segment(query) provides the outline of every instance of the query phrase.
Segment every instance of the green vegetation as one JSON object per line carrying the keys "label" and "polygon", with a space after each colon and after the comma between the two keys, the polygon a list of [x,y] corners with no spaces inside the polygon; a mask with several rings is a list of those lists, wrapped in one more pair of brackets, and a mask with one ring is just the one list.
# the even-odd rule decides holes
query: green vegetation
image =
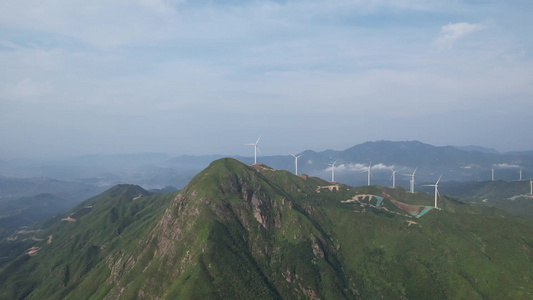
{"label": "green vegetation", "polygon": [[[121,185],[84,202],[66,214],[41,222],[30,241],[15,240],[11,244],[41,248],[34,255],[20,254],[0,269],[0,299],[116,299],[154,298],[171,299],[207,298],[264,299],[295,298],[370,299],[532,299],[533,293],[533,225],[530,220],[517,218],[497,209],[471,205],[451,197],[440,197],[440,210],[433,209],[420,218],[411,217],[404,207],[433,205],[433,197],[423,193],[411,194],[400,188],[334,186],[318,178],[295,176],[285,171],[276,171],[264,166],[246,166],[232,159],[222,159],[214,162],[191,180],[184,190],[163,195],[150,193],[137,186]],[[375,195],[384,199],[378,207]]]}
{"label": "green vegetation", "polygon": [[0,240],[9,235],[17,228],[30,225],[45,218],[61,212],[74,206],[73,204],[63,199],[48,193],[44,193],[29,197],[21,197],[17,199],[0,203],[0,228],[3,230],[4,234],[0,230]]}
{"label": "green vegetation", "polygon": [[463,198],[469,203],[486,207],[493,207],[501,209],[519,217],[523,217],[533,219],[533,197],[529,196],[530,188],[530,184],[529,180],[523,181],[505,181],[500,180],[496,181],[470,182],[454,182],[446,183],[441,190],[448,195],[452,195]]}
{"label": "green vegetation", "polygon": [[466,198],[477,198],[481,199],[488,198],[507,198],[521,194],[526,194],[530,192],[530,185],[529,180],[525,181],[508,181],[499,180],[495,181],[487,181],[465,182],[446,182],[440,189],[443,193]]}

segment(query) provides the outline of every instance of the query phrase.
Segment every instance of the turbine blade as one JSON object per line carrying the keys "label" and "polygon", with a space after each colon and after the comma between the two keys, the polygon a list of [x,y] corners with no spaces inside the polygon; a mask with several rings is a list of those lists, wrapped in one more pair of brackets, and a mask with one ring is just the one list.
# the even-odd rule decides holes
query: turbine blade
{"label": "turbine blade", "polygon": [[437,186],[440,181],[443,175],[442,173],[436,183]]}
{"label": "turbine blade", "polygon": [[255,144],[258,144],[259,141],[261,137],[261,135],[257,140]]}

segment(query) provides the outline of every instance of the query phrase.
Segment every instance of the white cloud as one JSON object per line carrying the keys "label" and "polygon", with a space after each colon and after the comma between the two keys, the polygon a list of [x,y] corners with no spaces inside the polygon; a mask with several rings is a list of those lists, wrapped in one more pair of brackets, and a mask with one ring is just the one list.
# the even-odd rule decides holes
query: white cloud
{"label": "white cloud", "polygon": [[[491,14],[487,7],[495,10],[492,3],[468,4],[464,1],[426,0],[357,0],[225,1],[147,0],[82,1],[56,0],[0,0],[0,96],[24,99],[42,97],[47,109],[53,110],[53,105],[71,105],[73,109],[101,114],[133,116],[146,115],[146,126],[155,132],[160,119],[190,115],[192,110],[205,118],[205,127],[215,127],[221,131],[280,136],[281,130],[299,132],[299,136],[308,136],[307,146],[299,146],[300,141],[285,140],[305,149],[312,149],[311,140],[321,148],[340,138],[328,132],[358,128],[349,138],[343,138],[342,146],[352,146],[352,142],[373,139],[424,139],[420,132],[439,137],[439,143],[452,143],[465,130],[464,139],[479,136],[491,137],[492,127],[486,126],[486,134],[474,133],[474,126],[491,111],[502,111],[493,128],[510,128],[504,125],[520,121],[511,128],[530,128],[533,90],[533,65],[530,54],[531,44],[527,34],[520,35],[531,24],[530,17],[523,22],[506,22],[508,17]],[[483,39],[483,47],[468,47],[467,51],[435,51],[427,42],[436,40],[433,28],[438,28],[443,17],[472,19],[481,14],[499,26],[491,27],[491,34],[475,36]],[[448,49],[488,26],[474,23],[456,23],[443,26],[438,46]],[[4,114],[14,115],[17,107],[28,120],[41,111],[33,107],[23,110],[20,102],[1,109]],[[340,169],[364,171],[364,165],[344,164]],[[458,111],[468,117],[469,122],[454,117]],[[71,127],[64,118],[58,117],[66,129]],[[470,13],[472,6],[480,9],[474,16]],[[201,134],[199,127],[195,126],[190,133]],[[522,117],[506,118],[518,111]],[[283,153],[284,149],[271,149],[271,153]],[[435,120],[435,126],[422,125]],[[316,122],[326,118],[335,122]],[[500,137],[511,139],[505,132]],[[506,15],[517,18],[507,10]]]}
{"label": "white cloud", "polygon": [[520,168],[520,166],[515,164],[501,163],[500,164],[496,164],[495,167],[498,168],[508,169],[511,168]]}
{"label": "white cloud", "polygon": [[451,23],[447,25],[442,26],[439,38],[437,39],[436,44],[440,47],[444,49],[452,49],[456,41],[465,37],[473,33],[487,28],[484,24],[472,24],[465,22],[460,23]]}
{"label": "white cloud", "polygon": [[175,10],[175,5],[184,1],[178,1],[156,0],[138,0],[139,4],[160,14],[165,15],[175,15],[176,11]]}
{"label": "white cloud", "polygon": [[389,166],[386,165],[382,163],[378,163],[380,164],[372,165],[372,169],[381,170],[389,170],[393,168],[394,167],[393,165]]}
{"label": "white cloud", "polygon": [[[83,1],[67,0],[2,0],[0,4],[0,24],[15,28],[21,28],[65,36],[99,47],[114,47],[126,45],[151,44],[178,38],[199,39],[257,37],[257,34],[276,34],[278,38],[295,33],[309,34],[318,28],[320,24],[344,15],[348,12],[357,16],[372,14],[390,10],[399,11],[434,11],[442,8],[446,1],[404,0],[371,0],[349,1],[345,0],[325,1],[289,1],[281,3],[274,1],[241,1],[229,3],[214,1],[204,1],[200,2],[181,0],[139,0],[135,1],[123,0],[108,1],[102,0]],[[342,23],[334,23],[337,28]]]}
{"label": "white cloud", "polygon": [[[340,164],[335,166],[335,171],[340,172],[367,172],[368,168],[368,164],[354,163],[342,163]],[[394,165],[388,166],[382,163],[378,163],[380,164],[373,164],[371,169],[374,170],[390,170],[393,166]],[[327,167],[324,171],[331,171],[331,167]]]}
{"label": "white cloud", "polygon": [[35,0],[21,1],[6,0],[0,3],[0,24],[22,29],[39,31],[43,34],[57,35],[71,38],[98,47],[113,47],[133,43],[149,43],[166,39],[174,33],[182,28],[181,24],[176,24],[172,7],[173,3],[161,0],[139,0],[139,2],[119,0],[110,2],[99,0],[87,2],[59,0],[55,1],[39,1]]}
{"label": "white cloud", "polygon": [[21,48],[20,46],[10,41],[4,40],[0,40],[0,48],[3,48],[11,50],[20,50]]}
{"label": "white cloud", "polygon": [[35,97],[41,97],[51,92],[52,88],[51,84],[47,82],[41,82],[35,81],[30,78],[25,78],[17,83],[13,86],[7,91],[7,98],[15,99]]}

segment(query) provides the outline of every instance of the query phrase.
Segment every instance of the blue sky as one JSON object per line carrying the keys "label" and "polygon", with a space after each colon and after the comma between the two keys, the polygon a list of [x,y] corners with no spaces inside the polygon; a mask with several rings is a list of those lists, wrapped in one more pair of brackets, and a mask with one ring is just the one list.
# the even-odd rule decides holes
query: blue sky
{"label": "blue sky", "polygon": [[172,154],[252,154],[244,144],[254,142],[260,134],[263,155],[284,154],[306,150],[342,149],[370,140],[418,140],[436,145],[480,145],[504,151],[533,149],[530,133],[533,123],[533,20],[533,1],[354,0],[350,1],[234,1],[140,0],[136,1],[2,0],[0,8],[0,157],[53,156],[142,152],[162,152]]}

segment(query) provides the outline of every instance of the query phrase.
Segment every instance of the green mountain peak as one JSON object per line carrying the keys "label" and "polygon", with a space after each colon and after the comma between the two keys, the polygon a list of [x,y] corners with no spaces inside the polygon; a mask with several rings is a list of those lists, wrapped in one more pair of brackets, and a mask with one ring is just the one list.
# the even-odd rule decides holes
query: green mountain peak
{"label": "green mountain peak", "polygon": [[140,195],[145,196],[151,195],[152,194],[141,187],[137,185],[125,184],[117,184],[109,189],[101,195],[104,195],[109,197],[126,196],[136,196]]}
{"label": "green mountain peak", "polygon": [[122,299],[149,298],[172,299],[206,298],[277,299],[281,298],[448,299],[462,298],[527,299],[533,295],[533,242],[531,221],[512,217],[496,209],[479,208],[448,197],[439,198],[441,210],[431,209],[433,196],[422,193],[411,194],[400,188],[394,189],[376,186],[350,187],[259,165],[248,166],[228,157],[214,161],[181,191],[163,195],[150,193],[137,186],[119,185],[85,202],[65,215],[50,219],[30,233],[34,239],[26,242],[27,251],[0,269],[0,299]]}

